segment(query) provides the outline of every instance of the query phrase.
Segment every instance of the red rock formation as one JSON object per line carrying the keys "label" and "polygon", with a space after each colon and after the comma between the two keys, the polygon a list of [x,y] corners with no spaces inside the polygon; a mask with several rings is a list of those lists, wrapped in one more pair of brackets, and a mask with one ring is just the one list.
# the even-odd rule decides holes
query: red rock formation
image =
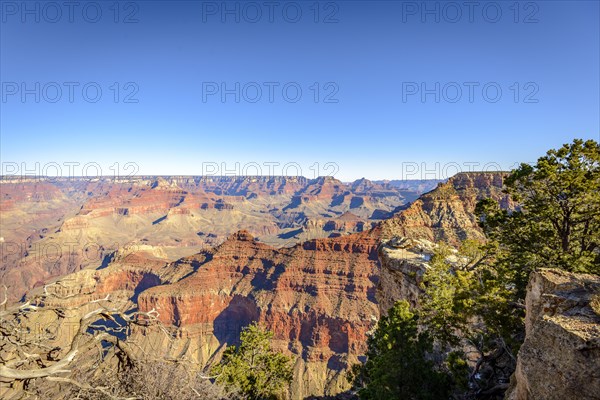
{"label": "red rock formation", "polygon": [[[275,339],[282,343],[281,347],[306,365],[308,375],[319,375],[319,381],[304,385],[307,376],[297,376],[297,384],[303,388],[294,393],[294,397],[323,393],[326,386],[338,389],[347,386],[340,375],[329,379],[328,370],[341,371],[348,367],[348,360],[356,363],[356,357],[365,351],[366,332],[371,328],[378,315],[374,297],[377,278],[377,237],[368,234],[352,235],[334,239],[315,240],[290,248],[276,249],[255,241],[247,231],[235,233],[217,248],[179,261],[172,265],[176,270],[181,263],[195,265],[195,273],[173,284],[154,287],[141,293],[139,297],[140,310],[157,309],[164,324],[188,328],[195,325],[204,326],[196,331],[216,339],[221,343],[235,343],[242,327],[253,321],[259,321],[275,332]],[[196,338],[205,344],[212,339]]]}
{"label": "red rock formation", "polygon": [[354,232],[361,232],[367,230],[371,227],[368,221],[358,217],[350,212],[346,212],[338,218],[327,221],[323,226],[324,231]]}

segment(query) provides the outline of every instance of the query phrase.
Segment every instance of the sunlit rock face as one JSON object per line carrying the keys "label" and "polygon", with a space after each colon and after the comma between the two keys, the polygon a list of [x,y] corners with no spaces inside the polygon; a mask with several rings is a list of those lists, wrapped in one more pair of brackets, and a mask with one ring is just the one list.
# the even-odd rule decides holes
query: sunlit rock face
{"label": "sunlit rock face", "polygon": [[424,239],[434,242],[442,241],[455,246],[465,239],[484,239],[483,233],[478,225],[478,221],[474,213],[477,202],[485,198],[491,198],[499,202],[502,208],[510,208],[514,207],[508,196],[502,192],[503,180],[507,173],[495,172],[484,173],[480,172],[459,173],[444,183],[440,183],[436,189],[422,195],[414,202],[391,218],[381,223],[382,237],[388,239],[398,235],[415,239]]}
{"label": "sunlit rock face", "polygon": [[394,237],[393,239],[385,241],[379,246],[379,256],[381,264],[379,283],[376,296],[381,314],[386,314],[396,301],[406,300],[413,306],[417,306],[422,292],[421,284],[423,276],[429,267],[428,263],[433,255],[436,247],[434,243],[424,239],[413,239],[402,237]]}
{"label": "sunlit rock face", "polygon": [[599,397],[600,389],[600,322],[599,307],[593,308],[590,303],[595,296],[600,296],[600,276],[585,274],[575,274],[553,269],[545,269],[531,274],[526,297],[526,338],[519,351],[516,371],[511,382],[511,388],[505,397],[509,400],[524,400],[545,399],[549,400],[570,399],[595,399]]}
{"label": "sunlit rock face", "polygon": [[473,172],[457,174],[445,183],[441,183],[433,190],[420,196],[417,200],[390,218],[381,222],[376,229],[382,241],[379,251],[381,267],[377,292],[377,299],[381,313],[385,313],[397,300],[408,300],[414,307],[418,304],[421,288],[422,277],[428,267],[428,262],[432,256],[437,242],[444,242],[457,248],[463,240],[470,239],[485,241],[485,238],[474,213],[477,202],[485,198],[491,198],[499,202],[502,208],[514,208],[514,205],[502,190],[503,181],[506,173],[491,173]]}

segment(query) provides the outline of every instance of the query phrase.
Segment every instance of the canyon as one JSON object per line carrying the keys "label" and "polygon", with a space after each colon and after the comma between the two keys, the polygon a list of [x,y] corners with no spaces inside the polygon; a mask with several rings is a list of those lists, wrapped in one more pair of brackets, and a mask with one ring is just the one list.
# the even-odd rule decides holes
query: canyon
{"label": "canyon", "polygon": [[[442,235],[455,238],[457,229],[466,223],[475,232],[476,222],[466,214],[474,205],[477,198],[488,194],[490,184],[501,185],[501,179],[483,180],[474,175],[452,179],[434,190],[443,192],[453,200],[433,195],[402,209],[413,193],[361,179],[347,186],[331,178],[313,180],[293,179],[222,178],[193,180],[160,178],[135,182],[89,182],[79,189],[79,197],[66,195],[73,187],[52,187],[52,194],[41,198],[59,202],[75,197],[74,204],[55,231],[42,240],[80,241],[92,237],[102,249],[103,261],[87,267],[76,258],[70,263],[55,263],[52,270],[23,268],[34,254],[32,250],[19,262],[21,275],[52,278],[46,271],[55,271],[61,282],[61,296],[67,296],[69,304],[100,298],[107,294],[126,293],[141,311],[157,310],[161,323],[176,330],[174,340],[151,328],[136,328],[128,339],[140,343],[141,350],[166,357],[186,357],[202,367],[218,359],[227,344],[235,343],[242,328],[255,320],[276,333],[276,347],[294,357],[295,379],[290,390],[291,399],[299,399],[311,395],[332,395],[349,388],[345,373],[365,351],[367,333],[373,328],[380,315],[376,294],[380,274],[378,248],[382,235],[403,226],[418,226],[418,231],[427,237]],[[222,230],[214,222],[199,235],[199,225],[193,226],[193,217],[218,212]],[[275,246],[264,238],[270,221],[289,242]],[[251,216],[253,203],[263,214],[262,219],[235,220],[227,215],[242,209]],[[193,238],[176,243],[171,239],[181,231],[181,225],[193,233]],[[25,198],[38,200],[35,189],[24,185]],[[39,293],[44,282],[23,281],[38,287],[28,293],[29,298]],[[126,244],[113,249],[106,238]],[[302,230],[297,236],[285,235],[286,230]],[[148,233],[156,225],[172,228]],[[245,228],[228,234],[224,240],[219,240],[229,229]],[[405,222],[404,213],[411,213],[411,225]],[[2,276],[8,281],[15,269]],[[18,196],[12,194],[3,198],[7,201]],[[143,239],[132,242],[127,235]],[[389,217],[385,225],[378,218]]]}
{"label": "canyon", "polygon": [[230,235],[239,230],[246,229],[261,242],[277,247],[288,247],[310,239],[332,237],[367,231],[402,206],[416,199],[422,191],[435,186],[438,182],[408,181],[403,184],[376,183],[363,179],[350,183],[343,183],[331,177],[309,179],[302,177],[178,177],[62,178],[4,177],[0,180],[0,280],[8,286],[11,300],[18,300],[29,290],[52,278],[86,268],[105,267],[116,250],[125,247],[150,245],[161,248],[171,262],[220,244]]}
{"label": "canyon", "polygon": [[[22,222],[21,228],[1,233],[10,239],[27,236],[30,245],[45,240],[97,240],[102,257],[86,264],[81,254],[68,262],[55,262],[51,268],[31,266],[28,262],[34,254],[33,245],[21,253],[4,255],[1,279],[24,292],[23,301],[32,301],[43,292],[55,295],[46,303],[77,307],[109,297],[127,312],[156,313],[161,325],[135,325],[124,339],[140,353],[163,359],[185,360],[201,369],[218,361],[227,345],[238,343],[240,330],[255,320],[274,333],[274,347],[293,358],[294,379],[287,395],[289,399],[304,399],[310,396],[333,396],[350,388],[346,378],[348,368],[364,359],[367,338],[379,319],[396,300],[405,299],[418,305],[420,279],[438,241],[454,245],[465,239],[484,240],[474,211],[477,200],[492,197],[505,208],[516,207],[502,191],[503,173],[461,173],[421,195],[364,180],[347,185],[328,177],[315,180],[279,178],[209,179],[159,178],[120,183],[98,181],[64,185],[39,183],[14,186],[2,202],[13,222],[27,214],[19,199],[28,199],[49,211]],[[516,400],[528,398],[527,378],[536,367],[522,361],[513,392]],[[21,269],[7,268],[4,259],[17,264]],[[243,217],[233,218],[234,212],[244,209]],[[217,216],[202,226],[210,212]],[[68,333],[61,340],[69,343]]]}

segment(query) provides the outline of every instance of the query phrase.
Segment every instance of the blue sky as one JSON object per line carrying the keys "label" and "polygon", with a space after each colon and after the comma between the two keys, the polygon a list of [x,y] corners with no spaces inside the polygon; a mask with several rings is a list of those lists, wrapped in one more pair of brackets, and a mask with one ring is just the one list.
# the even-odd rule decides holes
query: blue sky
{"label": "blue sky", "polygon": [[[456,170],[509,168],[517,162],[535,160],[539,155],[576,137],[600,139],[599,1],[480,2],[471,10],[461,2],[346,1],[248,2],[152,1],[119,2],[110,1],[82,2],[71,10],[58,1],[59,9],[45,2],[2,2],[0,50],[2,174],[30,171],[68,174],[67,162],[79,162],[72,170],[78,176],[86,164],[100,165],[102,174],[150,174],[255,173],[257,163],[265,176],[270,170],[264,163],[274,162],[271,172],[296,174],[296,163],[307,177],[332,173],[341,180],[445,177]],[[86,169],[91,176],[97,168]],[[136,168],[123,168],[129,162]]]}

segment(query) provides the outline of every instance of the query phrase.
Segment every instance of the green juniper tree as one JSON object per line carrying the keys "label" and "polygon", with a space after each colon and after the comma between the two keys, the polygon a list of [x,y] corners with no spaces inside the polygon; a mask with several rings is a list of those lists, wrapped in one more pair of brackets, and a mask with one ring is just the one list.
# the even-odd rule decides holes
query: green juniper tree
{"label": "green juniper tree", "polygon": [[268,400],[278,398],[291,382],[293,375],[292,367],[290,358],[272,349],[271,342],[274,333],[260,328],[256,322],[243,329],[240,338],[241,342],[239,346],[231,346],[226,349],[221,362],[212,369],[211,373],[217,376],[216,381],[228,387],[237,388],[251,400]]}
{"label": "green juniper tree", "polygon": [[585,141],[577,139],[557,150],[550,150],[533,165],[523,164],[511,173],[505,181],[506,190],[519,207],[513,211],[501,210],[497,203],[489,199],[481,201],[477,206],[476,211],[487,236],[499,245],[497,268],[504,273],[507,283],[515,285],[517,299],[523,299],[530,271],[540,268],[560,268],[568,271],[600,274],[600,145],[592,140]]}
{"label": "green juniper tree", "polygon": [[[463,242],[458,251],[450,257],[451,252],[441,244],[430,261],[430,266],[424,274],[419,309],[421,328],[429,332],[435,341],[443,369],[447,371],[452,379],[452,396],[457,399],[467,399],[475,397],[493,399],[501,397],[509,377],[515,367],[517,350],[521,337],[515,334],[514,326],[521,326],[520,313],[510,305],[510,292],[499,279],[494,267],[495,247],[467,239]],[[469,349],[471,363],[468,364],[464,349]]]}
{"label": "green juniper tree", "polygon": [[375,331],[368,341],[367,362],[363,365],[355,365],[349,378],[359,388],[358,392],[360,399],[371,400],[404,399],[409,400],[424,400],[447,399],[449,392],[449,384],[447,375],[437,370],[434,363],[429,357],[432,351],[432,340],[426,332],[419,332],[418,325],[418,316],[411,312],[408,302],[404,301],[399,301],[389,310],[388,315],[381,318]]}
{"label": "green juniper tree", "polygon": [[[594,141],[575,140],[557,150],[550,150],[533,165],[522,164],[505,179],[505,189],[516,206],[503,210],[493,199],[484,199],[477,204],[476,212],[488,240],[485,244],[466,240],[449,263],[450,249],[441,245],[431,261],[430,267],[424,275],[419,309],[410,311],[407,302],[399,302],[379,324],[369,343],[366,364],[354,366],[351,376],[361,399],[442,399],[501,398],[507,386],[506,378],[514,371],[517,351],[524,337],[524,300],[529,274],[539,268],[559,268],[574,272],[600,273],[600,145]],[[470,364],[460,349],[466,344],[480,353]],[[432,348],[436,349],[436,357],[431,357]]]}
{"label": "green juniper tree", "polygon": [[[513,210],[502,209],[497,202],[487,199],[479,201],[476,210],[488,240],[485,244],[468,241],[462,243],[456,262],[450,263],[446,261],[448,250],[441,245],[424,277],[420,314],[423,328],[429,331],[441,349],[453,349],[460,343],[467,343],[479,352],[475,366],[469,370],[468,389],[457,395],[461,385],[455,385],[455,397],[467,398],[474,390],[480,398],[487,393],[493,399],[504,386],[505,376],[516,366],[516,355],[524,336],[524,299],[530,272],[543,267],[559,268],[574,272],[600,273],[600,149],[597,142],[576,140],[556,150],[550,150],[532,166],[523,164],[509,175],[505,181],[505,189],[517,206]],[[453,365],[461,365],[465,358],[458,353],[451,353],[446,359],[446,365],[451,372]],[[454,367],[453,379],[456,383],[462,381]]]}

